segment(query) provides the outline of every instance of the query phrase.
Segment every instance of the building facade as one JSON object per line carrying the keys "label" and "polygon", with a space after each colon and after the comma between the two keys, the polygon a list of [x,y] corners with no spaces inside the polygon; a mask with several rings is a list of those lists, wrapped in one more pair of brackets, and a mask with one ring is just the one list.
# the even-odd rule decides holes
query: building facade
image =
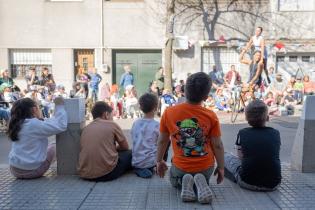
{"label": "building facade", "polygon": [[[119,82],[125,64],[130,65],[135,77],[136,85],[141,93],[145,91],[159,66],[163,66],[163,51],[165,43],[165,0],[152,1],[146,0],[32,0],[25,1],[13,0],[0,0],[0,26],[2,30],[0,38],[0,69],[9,69],[20,87],[26,87],[24,78],[30,67],[36,67],[39,75],[43,66],[49,67],[55,78],[57,84],[64,84],[70,91],[78,68],[82,67],[87,70],[93,67],[97,68],[103,79],[103,83],[107,82],[110,84]],[[199,71],[209,72],[214,65],[226,72],[233,63],[246,79],[248,68],[239,63],[239,51],[253,33],[258,25],[263,27],[268,51],[268,66],[272,66],[287,76],[295,74],[300,67],[302,73],[308,74],[315,80],[315,0],[290,0],[212,1],[192,1],[179,1],[191,3],[187,5],[179,3],[176,7],[173,30],[175,35],[175,42],[181,35],[185,46],[176,46],[173,55],[173,77],[179,79],[185,79],[188,73],[193,73]]]}

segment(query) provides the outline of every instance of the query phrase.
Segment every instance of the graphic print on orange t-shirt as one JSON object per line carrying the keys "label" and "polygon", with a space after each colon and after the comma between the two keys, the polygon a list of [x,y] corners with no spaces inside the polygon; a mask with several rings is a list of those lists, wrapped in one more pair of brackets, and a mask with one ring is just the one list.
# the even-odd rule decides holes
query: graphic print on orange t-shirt
{"label": "graphic print on orange t-shirt", "polygon": [[212,150],[212,144],[211,142],[212,138],[221,136],[219,121],[215,113],[199,105],[194,105],[186,103],[167,108],[161,117],[160,126],[160,133],[167,133],[170,137],[173,151],[172,164],[182,171],[194,173],[203,171],[214,166],[215,160],[214,154]]}
{"label": "graphic print on orange t-shirt", "polygon": [[186,157],[198,157],[203,156],[208,154],[205,150],[205,145],[206,139],[203,133],[203,130],[198,123],[198,120],[195,118],[191,118],[189,119],[185,119],[176,123],[178,130],[174,135],[173,133],[173,137],[176,141],[176,145],[180,147],[183,151],[183,155]]}

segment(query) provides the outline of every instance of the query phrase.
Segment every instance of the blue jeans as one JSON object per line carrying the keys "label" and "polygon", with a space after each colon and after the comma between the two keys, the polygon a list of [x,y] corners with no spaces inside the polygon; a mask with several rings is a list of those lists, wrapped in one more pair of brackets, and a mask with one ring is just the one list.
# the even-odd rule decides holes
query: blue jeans
{"label": "blue jeans", "polygon": [[98,94],[99,90],[97,89],[90,88],[89,91],[89,97],[93,100],[91,101],[96,102],[98,99]]}
{"label": "blue jeans", "polygon": [[6,108],[4,108],[0,107],[0,119],[5,119],[3,120],[8,121],[10,118],[10,109]]}

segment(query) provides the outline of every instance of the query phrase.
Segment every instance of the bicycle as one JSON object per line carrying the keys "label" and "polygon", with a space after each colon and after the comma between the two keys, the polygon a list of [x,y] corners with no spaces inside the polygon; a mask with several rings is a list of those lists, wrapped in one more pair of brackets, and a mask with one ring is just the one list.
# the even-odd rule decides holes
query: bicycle
{"label": "bicycle", "polygon": [[[250,88],[246,88],[241,85],[236,85],[238,86],[233,87],[231,93],[230,105],[231,109],[231,122],[234,123],[235,123],[236,120],[239,113],[245,110],[245,102],[249,101],[245,98],[245,94],[249,92],[251,92]],[[255,92],[252,94],[255,94],[251,97],[250,101],[254,99],[253,97],[255,97],[256,100]]]}
{"label": "bicycle", "polygon": [[241,110],[240,108],[241,106],[241,99],[244,105],[244,100],[242,94],[242,86],[238,85],[234,87],[233,87],[231,91],[230,108],[231,106],[231,119],[230,119],[233,124],[236,121],[238,114]]}

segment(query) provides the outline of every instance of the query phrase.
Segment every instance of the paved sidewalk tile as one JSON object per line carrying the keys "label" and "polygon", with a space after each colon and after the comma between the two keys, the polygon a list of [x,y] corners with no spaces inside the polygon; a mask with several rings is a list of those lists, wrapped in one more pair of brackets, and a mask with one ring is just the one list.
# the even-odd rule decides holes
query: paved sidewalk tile
{"label": "paved sidewalk tile", "polygon": [[139,178],[131,172],[114,181],[102,183],[89,182],[82,180],[75,176],[57,176],[54,169],[50,170],[43,178],[32,180],[17,180],[11,176],[8,169],[0,169],[0,209],[82,209],[86,210],[91,209],[100,209],[121,210],[125,209],[136,210],[148,209],[149,210],[164,210],[169,209],[173,210],[206,209],[297,209],[314,209],[315,205],[315,174],[303,174],[296,171],[291,171],[289,165],[284,165],[282,171],[283,181],[278,190],[274,192],[253,192],[239,188],[236,184],[226,180],[220,185],[215,184],[215,177],[211,178],[210,185],[213,191],[214,196],[212,205],[202,205],[198,203],[183,203],[180,199],[180,191],[171,187],[168,177],[161,179],[155,175],[152,179],[145,179]]}
{"label": "paved sidewalk tile", "polygon": [[1,170],[0,173],[1,178],[0,185],[0,209],[77,209],[80,205],[94,184],[89,182],[81,181],[77,177],[65,176],[55,176],[55,171],[50,171],[47,176],[39,179],[27,180],[17,180],[10,175],[8,170]]}

